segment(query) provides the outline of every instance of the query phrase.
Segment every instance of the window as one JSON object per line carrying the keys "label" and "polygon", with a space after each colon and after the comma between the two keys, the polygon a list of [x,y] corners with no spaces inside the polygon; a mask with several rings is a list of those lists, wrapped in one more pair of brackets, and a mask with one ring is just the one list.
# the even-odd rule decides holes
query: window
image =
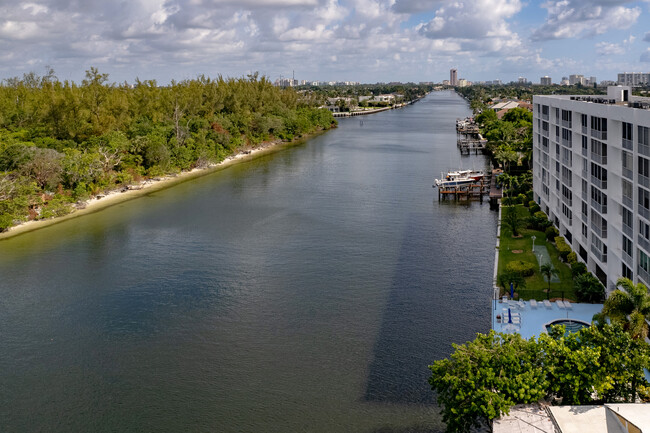
{"label": "window", "polygon": [[639,254],[639,267],[645,271],[645,272],[649,272],[650,268],[650,259],[646,253],[641,250],[638,250]]}
{"label": "window", "polygon": [[582,234],[584,238],[587,238],[588,234],[588,232],[587,225],[583,223],[582,226]]}
{"label": "window", "polygon": [[622,195],[630,200],[634,199],[633,198],[633,184],[630,182],[624,179],[622,179]]}
{"label": "window", "polygon": [[646,177],[650,177],[650,160],[647,159],[643,157],[639,156],[638,159],[638,173]]}
{"label": "window", "polygon": [[572,112],[568,110],[562,110],[561,115],[561,119],[563,123],[563,125],[568,126],[566,127],[571,128],[572,116]]}
{"label": "window", "polygon": [[591,128],[592,136],[600,139],[607,140],[607,119],[593,116],[591,118]]}
{"label": "window", "polygon": [[542,105],[542,115],[548,116],[549,114],[549,106],[546,105]]}
{"label": "window", "polygon": [[633,127],[632,123],[622,122],[622,138],[625,140],[633,140],[633,135],[632,137],[633,131]]}
{"label": "window", "polygon": [[624,235],[622,237],[623,250],[628,256],[632,257],[632,253],[633,249],[632,241],[629,239]]}
{"label": "window", "polygon": [[632,172],[633,168],[633,157],[631,152],[623,151],[622,152],[622,166],[624,170],[629,170],[627,171]]}
{"label": "window", "polygon": [[623,263],[622,264],[622,277],[630,279],[630,280],[633,279],[633,275],[631,270]]}
{"label": "window", "polygon": [[581,125],[583,128],[587,128],[588,124],[587,119],[587,115],[585,114],[581,114]]}
{"label": "window", "polygon": [[632,229],[633,225],[633,212],[625,208],[622,208],[622,219],[623,225],[628,227],[628,228]]}
{"label": "window", "polygon": [[650,128],[646,127],[639,126],[638,129],[638,142],[645,145],[650,145]]}
{"label": "window", "polygon": [[639,187],[638,190],[638,204],[643,208],[647,210],[650,210],[650,192],[646,190],[643,188]]}
{"label": "window", "polygon": [[641,236],[647,240],[650,240],[650,226],[643,221],[641,219],[639,222],[639,232],[640,236]]}
{"label": "window", "polygon": [[565,128],[562,128],[562,143],[568,147],[571,147],[572,136],[571,131]]}

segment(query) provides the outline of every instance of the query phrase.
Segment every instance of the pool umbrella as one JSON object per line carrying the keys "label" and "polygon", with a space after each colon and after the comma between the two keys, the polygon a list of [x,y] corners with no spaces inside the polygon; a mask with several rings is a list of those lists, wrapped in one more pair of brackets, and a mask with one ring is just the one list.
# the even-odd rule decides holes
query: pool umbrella
{"label": "pool umbrella", "polygon": [[510,297],[511,299],[514,298],[514,289],[513,284],[514,283],[510,282]]}
{"label": "pool umbrella", "polygon": [[512,323],[511,310],[512,309],[508,308],[508,323]]}

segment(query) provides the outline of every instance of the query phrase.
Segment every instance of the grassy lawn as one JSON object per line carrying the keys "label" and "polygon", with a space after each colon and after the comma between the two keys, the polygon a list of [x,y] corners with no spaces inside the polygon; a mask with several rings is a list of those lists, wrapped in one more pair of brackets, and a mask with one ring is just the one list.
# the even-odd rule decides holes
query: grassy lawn
{"label": "grassy lawn", "polygon": [[[501,229],[498,272],[499,276],[505,269],[506,263],[519,260],[534,264],[536,268],[534,275],[526,278],[525,287],[516,291],[515,296],[525,300],[531,299],[542,300],[547,298],[547,292],[548,284],[539,271],[538,258],[532,250],[532,241],[531,236],[535,235],[535,249],[543,245],[547,247],[553,267],[558,271],[560,282],[556,283],[551,282],[550,298],[562,298],[576,300],[570,266],[560,261],[557,249],[553,243],[546,241],[545,233],[541,231],[526,229],[524,222],[519,230],[521,238],[513,238],[511,229],[502,222]],[[518,204],[517,209],[524,221],[529,215],[528,208]],[[505,290],[501,286],[502,294],[509,294],[509,289]],[[502,211],[502,218],[505,212],[505,207]],[[522,253],[513,253],[520,250]]]}

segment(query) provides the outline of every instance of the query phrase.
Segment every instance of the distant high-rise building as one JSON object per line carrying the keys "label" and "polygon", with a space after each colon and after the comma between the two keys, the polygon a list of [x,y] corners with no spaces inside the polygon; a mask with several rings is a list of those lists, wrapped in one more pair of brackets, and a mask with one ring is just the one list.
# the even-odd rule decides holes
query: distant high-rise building
{"label": "distant high-rise building", "polygon": [[578,74],[574,74],[569,76],[569,85],[574,85],[578,84],[583,85],[585,84],[585,79],[583,75]]}
{"label": "distant high-rise building", "polygon": [[625,72],[618,74],[618,84],[621,85],[638,87],[639,86],[646,86],[650,85],[650,73],[629,73]]}
{"label": "distant high-rise building", "polygon": [[588,81],[588,84],[592,86],[597,84],[597,78],[595,76],[591,76]]}
{"label": "distant high-rise building", "polygon": [[545,76],[540,78],[540,84],[543,85],[552,85],[552,80],[549,76]]}
{"label": "distant high-rise building", "polygon": [[461,87],[465,87],[469,85],[469,82],[464,78],[460,78],[458,81],[458,86]]}
{"label": "distant high-rise building", "polygon": [[523,77],[518,77],[518,83],[521,84],[526,84],[528,82],[527,78]]}
{"label": "distant high-rise building", "polygon": [[453,68],[454,69],[450,69],[450,85],[453,86],[457,86],[458,84],[458,80],[457,69]]}

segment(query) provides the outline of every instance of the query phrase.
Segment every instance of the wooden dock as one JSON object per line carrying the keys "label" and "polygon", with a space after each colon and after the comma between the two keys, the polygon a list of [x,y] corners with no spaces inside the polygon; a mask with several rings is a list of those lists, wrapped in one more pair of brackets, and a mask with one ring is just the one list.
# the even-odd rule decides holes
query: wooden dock
{"label": "wooden dock", "polygon": [[481,180],[469,185],[458,187],[437,187],[438,191],[438,200],[450,199],[457,200],[478,200],[483,203],[483,199],[486,194],[489,198],[491,208],[495,207],[498,208],[498,201],[502,196],[502,189],[497,186],[496,181],[497,175],[503,171],[499,169],[495,169],[488,175],[484,176]]}
{"label": "wooden dock", "polygon": [[477,155],[486,151],[487,147],[487,140],[483,139],[470,138],[466,138],[458,137],[457,144],[460,150],[461,154],[465,154],[469,155],[473,152]]}

